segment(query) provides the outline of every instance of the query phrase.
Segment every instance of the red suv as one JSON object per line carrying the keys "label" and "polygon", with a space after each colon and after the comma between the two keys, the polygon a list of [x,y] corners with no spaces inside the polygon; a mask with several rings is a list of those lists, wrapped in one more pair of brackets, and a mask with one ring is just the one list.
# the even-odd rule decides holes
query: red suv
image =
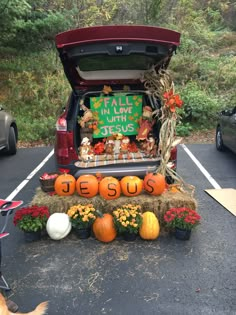
{"label": "red suv", "polygon": [[[57,120],[56,129],[56,135],[55,154],[58,168],[72,174],[77,177],[83,174],[95,174],[99,173],[105,176],[112,176],[121,177],[127,175],[134,175],[142,177],[149,171],[155,171],[159,163],[158,144],[159,139],[160,121],[154,115],[160,107],[160,103],[150,95],[143,85],[142,78],[144,72],[154,66],[158,69],[166,69],[172,56],[180,42],[180,33],[159,27],[121,25],[119,26],[101,26],[76,29],[61,33],[56,36],[56,46],[66,74],[72,89],[65,110]],[[171,156],[172,163],[176,163],[177,149],[173,148]]]}

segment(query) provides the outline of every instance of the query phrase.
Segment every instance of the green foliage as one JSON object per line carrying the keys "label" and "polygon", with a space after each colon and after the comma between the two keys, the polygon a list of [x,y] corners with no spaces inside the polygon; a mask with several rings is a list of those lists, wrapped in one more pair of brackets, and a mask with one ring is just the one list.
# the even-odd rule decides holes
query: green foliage
{"label": "green foliage", "polygon": [[[28,141],[35,141],[42,140],[46,142],[51,142],[54,136],[56,120],[59,112],[65,103],[69,95],[70,87],[68,82],[65,77],[64,73],[60,65],[59,67],[55,61],[55,55],[51,54],[47,55],[48,60],[41,56],[37,59],[36,55],[26,58],[23,57],[15,59],[16,63],[10,63],[10,71],[8,68],[8,79],[5,83],[5,87],[9,92],[4,103],[6,108],[13,113],[16,118],[19,130],[19,140]],[[2,64],[0,64],[0,69],[2,68]],[[32,60],[36,60],[33,64]]]}
{"label": "green foliage", "polygon": [[185,137],[190,135],[192,130],[193,130],[193,128],[189,122],[184,123],[180,122],[179,122],[176,127],[176,135],[181,137]]}
{"label": "green foliage", "polygon": [[16,36],[17,32],[17,21],[28,14],[32,8],[26,0],[0,0],[0,30],[1,34],[0,43],[1,44],[7,43],[8,41],[13,39]]}
{"label": "green foliage", "polygon": [[196,82],[190,82],[179,90],[184,104],[182,108],[182,113],[183,122],[191,122],[191,124],[196,125],[196,124],[201,128],[208,128],[214,126],[215,124],[217,112],[219,111],[220,105],[218,99],[216,95],[212,94],[208,91],[201,89]]}
{"label": "green foliage", "polygon": [[57,33],[70,28],[109,24],[140,24],[157,25],[174,29],[181,32],[181,45],[176,56],[173,57],[170,65],[176,86],[176,90],[184,101],[184,105],[181,111],[183,118],[177,129],[178,135],[186,135],[191,132],[191,128],[205,128],[213,126],[216,113],[220,109],[232,104],[235,100],[236,64],[236,34],[230,31],[230,27],[235,28],[236,14],[235,0],[224,0],[220,1],[214,0],[209,1],[199,0],[146,0],[139,2],[132,0],[82,0],[0,0],[0,29],[1,33],[0,44],[0,73],[1,77],[0,88],[0,99],[4,106],[15,115],[18,123],[20,140],[29,141],[43,140],[49,142],[53,140],[56,120],[59,111],[64,105],[69,94],[70,88],[54,49],[54,38]]}

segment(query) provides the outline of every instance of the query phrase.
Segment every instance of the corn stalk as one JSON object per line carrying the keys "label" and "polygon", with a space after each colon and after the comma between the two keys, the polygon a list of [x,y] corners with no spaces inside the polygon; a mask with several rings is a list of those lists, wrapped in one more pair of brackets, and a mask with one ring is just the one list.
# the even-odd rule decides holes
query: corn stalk
{"label": "corn stalk", "polygon": [[152,95],[156,102],[161,101],[161,107],[159,113],[159,118],[161,122],[161,127],[159,137],[159,141],[158,152],[161,158],[160,165],[157,167],[156,172],[161,174],[164,176],[170,176],[174,181],[180,190],[187,192],[193,195],[194,191],[194,186],[185,183],[182,178],[178,175],[176,171],[171,168],[171,163],[169,162],[171,154],[171,149],[181,142],[181,139],[175,138],[177,121],[180,117],[175,110],[175,107],[172,111],[170,106],[167,106],[167,102],[163,95],[166,93],[174,93],[174,84],[170,74],[167,70],[160,69],[157,73],[155,65],[152,68],[145,72],[143,76],[142,81],[147,92],[147,94]]}

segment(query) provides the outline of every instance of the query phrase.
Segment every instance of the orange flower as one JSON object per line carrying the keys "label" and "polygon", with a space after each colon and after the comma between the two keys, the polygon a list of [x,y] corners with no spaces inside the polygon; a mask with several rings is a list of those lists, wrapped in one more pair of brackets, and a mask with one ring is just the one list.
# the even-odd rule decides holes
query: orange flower
{"label": "orange flower", "polygon": [[179,95],[177,94],[173,94],[173,89],[171,89],[168,93],[168,91],[163,94],[164,102],[165,102],[165,106],[169,107],[169,108],[171,112],[175,112],[176,111],[176,107],[181,108],[182,104],[183,106],[183,101],[181,100]]}

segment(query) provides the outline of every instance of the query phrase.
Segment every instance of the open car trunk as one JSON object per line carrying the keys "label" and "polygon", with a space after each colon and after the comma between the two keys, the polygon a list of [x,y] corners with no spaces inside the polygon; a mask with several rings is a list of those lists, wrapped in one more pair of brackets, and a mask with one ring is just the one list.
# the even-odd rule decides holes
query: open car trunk
{"label": "open car trunk", "polygon": [[[86,92],[80,100],[77,109],[78,113],[75,133],[78,152],[78,161],[74,163],[81,173],[100,173],[115,174],[115,172],[127,174],[127,173],[139,175],[141,171],[147,170],[147,164],[153,169],[158,165],[160,158],[158,154],[158,141],[159,137],[160,123],[158,119],[154,119],[153,115],[158,112],[159,104],[154,102],[151,96],[147,95],[145,90],[130,90],[126,92],[123,90],[112,90],[107,96],[98,91]],[[87,117],[91,117],[87,122]]]}
{"label": "open car trunk", "polygon": [[142,176],[148,170],[153,171],[159,162],[158,147],[160,124],[158,113],[160,102],[150,96],[143,83],[143,77],[146,71],[154,67],[156,71],[167,68],[173,54],[179,44],[181,34],[171,30],[155,27],[118,25],[120,26],[102,26],[77,29],[58,34],[56,38],[56,44],[67,78],[78,101],[72,104],[66,119],[73,121],[74,127],[73,133],[78,160],[73,163],[76,168],[76,176],[87,173],[122,176],[128,174]]}

